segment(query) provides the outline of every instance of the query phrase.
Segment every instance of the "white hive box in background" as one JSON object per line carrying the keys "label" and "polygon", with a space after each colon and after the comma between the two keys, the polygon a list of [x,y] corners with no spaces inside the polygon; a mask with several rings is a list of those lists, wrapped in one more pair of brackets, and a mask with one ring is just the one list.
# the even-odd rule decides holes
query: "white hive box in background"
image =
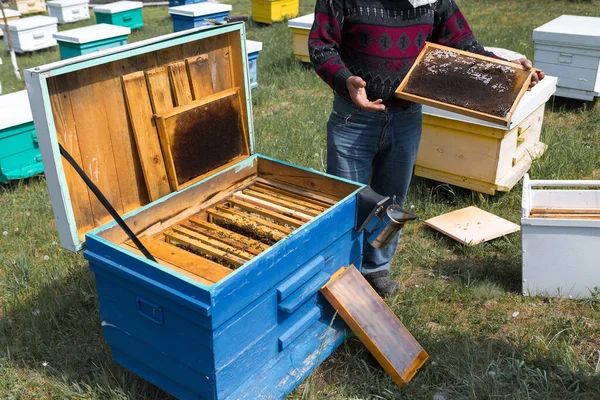
{"label": "white hive box in background", "polygon": [[246,40],[246,50],[247,54],[250,85],[251,89],[258,87],[258,78],[257,74],[258,70],[257,64],[257,60],[259,56],[259,53],[262,49],[262,42],[249,40]]}
{"label": "white hive box in background", "polygon": [[[13,20],[19,19],[22,15],[19,11],[7,8],[4,8],[4,12],[8,21]],[[3,35],[3,30],[0,30],[0,37],[4,36]],[[0,20],[0,24],[3,24],[2,20],[1,22]]]}
{"label": "white hive box in background", "polygon": [[600,181],[531,181],[526,174],[523,185],[522,208],[523,290],[524,295],[545,295],[576,298],[589,297],[600,285]]}
{"label": "white hive box in background", "polygon": [[82,20],[86,20],[90,18],[89,9],[89,0],[53,0],[47,2],[47,6],[49,15],[57,18],[59,24],[70,23]]}
{"label": "white hive box in background", "polygon": [[4,31],[4,40],[7,47],[8,45],[7,33],[11,35],[13,45],[15,52],[19,53],[30,52],[50,47],[56,46],[58,42],[53,38],[53,34],[57,32],[57,18],[46,16],[36,16],[10,21],[9,20],[8,26],[0,25]]}
{"label": "white hive box in background", "polygon": [[533,30],[533,38],[535,51],[534,60],[534,66],[541,69],[548,74],[559,77],[558,87],[556,95],[558,96],[590,101],[600,95],[600,18],[579,16],[563,15]]}
{"label": "white hive box in background", "polygon": [[556,91],[557,77],[548,76],[524,95],[518,105],[508,127],[465,116],[428,106],[423,106],[423,131],[415,168],[415,175],[493,195],[497,191],[508,191],[517,183],[530,168],[533,160],[543,154],[545,146],[540,140],[545,104]]}

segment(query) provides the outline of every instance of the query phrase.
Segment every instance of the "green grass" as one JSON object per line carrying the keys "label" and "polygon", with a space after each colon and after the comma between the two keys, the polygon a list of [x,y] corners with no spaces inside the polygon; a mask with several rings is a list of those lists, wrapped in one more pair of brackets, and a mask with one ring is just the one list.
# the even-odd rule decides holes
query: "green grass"
{"label": "green grass", "polygon": [[[579,301],[520,296],[521,268],[521,243],[519,233],[473,247],[464,247],[422,225],[424,219],[471,204],[519,223],[521,185],[508,193],[489,196],[415,177],[406,204],[422,218],[405,229],[392,273],[404,289],[388,303],[427,351],[432,358],[407,387],[398,389],[354,336],[349,339],[289,398],[368,399],[472,399],[491,398],[514,399],[592,399],[600,397],[600,297]],[[168,395],[114,363],[102,336],[94,279],[81,255],[74,255],[60,248],[44,178],[36,178],[0,188],[0,399],[70,398],[75,399],[164,399]],[[248,22],[248,36],[265,44],[259,59],[259,89],[253,92],[257,152],[323,171],[325,151],[325,126],[331,107],[332,94],[309,67],[296,61],[291,52],[291,34],[284,23],[266,26]],[[536,179],[561,179],[600,178],[600,106],[553,102],[547,105],[542,139],[549,147],[544,156],[532,166],[530,173]],[[463,0],[459,1],[480,41],[487,45],[509,48],[532,57],[531,29],[561,14],[600,15],[599,3],[543,0]],[[171,32],[171,22],[164,8],[144,8],[145,27],[131,35],[130,42]],[[18,57],[22,69],[58,60],[57,48]],[[25,84],[13,78],[4,48],[0,45],[4,65],[0,66],[0,78],[5,92],[23,89]],[[234,1],[234,14],[250,14],[249,1]],[[301,2],[301,13],[312,12],[312,2]],[[59,27],[67,30],[87,23],[80,23]]]}

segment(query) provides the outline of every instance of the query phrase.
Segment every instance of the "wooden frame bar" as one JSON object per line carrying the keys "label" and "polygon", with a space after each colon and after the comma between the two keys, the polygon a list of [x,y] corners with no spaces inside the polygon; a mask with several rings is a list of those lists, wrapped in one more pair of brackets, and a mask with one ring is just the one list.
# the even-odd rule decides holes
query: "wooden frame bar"
{"label": "wooden frame bar", "polygon": [[313,217],[318,215],[327,208],[318,207],[321,209],[319,210],[314,206],[313,208],[294,202],[292,198],[285,198],[284,196],[273,193],[269,194],[268,193],[264,193],[253,188],[249,188],[241,192],[253,197],[267,201],[274,204],[285,206],[291,209],[304,213]]}
{"label": "wooden frame bar", "polygon": [[283,239],[286,235],[280,231],[271,229],[252,220],[244,217],[233,214],[225,213],[212,207],[211,209],[205,210],[209,216],[210,220],[220,220],[238,227],[245,229],[254,230],[258,233],[267,237],[274,242]]}
{"label": "wooden frame bar", "polygon": [[171,230],[164,231],[164,233],[167,243],[178,245],[212,256],[227,263],[230,263],[237,268],[244,264],[247,260],[241,257],[231,254],[226,251],[219,249],[205,243],[200,240],[188,236]]}
{"label": "wooden frame bar", "polygon": [[260,206],[258,206],[235,197],[233,197],[228,200],[228,202],[232,207],[236,207],[242,210],[254,215],[258,215],[262,217],[268,218],[278,223],[296,228],[302,225],[302,222],[298,220],[276,212]]}
{"label": "wooden frame bar", "polygon": [[233,194],[233,199],[247,203],[261,208],[266,209],[280,215],[288,217],[296,221],[308,222],[314,218],[311,216],[284,206],[271,203],[267,201],[248,195],[238,192]]}
{"label": "wooden frame bar", "polygon": [[197,217],[192,217],[188,220],[190,228],[206,235],[217,239],[248,252],[257,255],[268,249],[270,246],[243,235],[239,234],[203,220]]}

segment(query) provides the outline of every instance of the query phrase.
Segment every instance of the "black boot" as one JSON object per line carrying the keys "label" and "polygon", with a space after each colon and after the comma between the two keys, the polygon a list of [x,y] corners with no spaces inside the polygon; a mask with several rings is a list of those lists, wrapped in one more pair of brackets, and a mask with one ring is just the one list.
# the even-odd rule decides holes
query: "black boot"
{"label": "black boot", "polygon": [[383,270],[364,275],[364,277],[367,281],[379,295],[383,298],[385,298],[391,295],[397,291],[399,287],[398,283],[397,283],[390,278],[390,274],[388,270]]}

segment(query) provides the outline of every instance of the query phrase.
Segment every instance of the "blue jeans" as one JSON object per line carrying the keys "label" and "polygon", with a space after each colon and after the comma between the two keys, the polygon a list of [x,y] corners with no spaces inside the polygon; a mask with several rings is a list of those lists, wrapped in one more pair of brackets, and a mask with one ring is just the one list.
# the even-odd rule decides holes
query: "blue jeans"
{"label": "blue jeans", "polygon": [[[327,126],[327,169],[328,173],[365,184],[370,184],[373,190],[379,194],[392,197],[396,195],[396,202],[403,207],[411,178],[421,137],[422,123],[421,105],[412,103],[406,107],[390,108],[382,112],[370,112],[362,110],[350,100],[336,93],[334,100],[333,107]],[[363,253],[363,274],[390,269],[390,262],[396,250],[400,233],[398,233],[386,249],[374,249],[366,240]]]}

